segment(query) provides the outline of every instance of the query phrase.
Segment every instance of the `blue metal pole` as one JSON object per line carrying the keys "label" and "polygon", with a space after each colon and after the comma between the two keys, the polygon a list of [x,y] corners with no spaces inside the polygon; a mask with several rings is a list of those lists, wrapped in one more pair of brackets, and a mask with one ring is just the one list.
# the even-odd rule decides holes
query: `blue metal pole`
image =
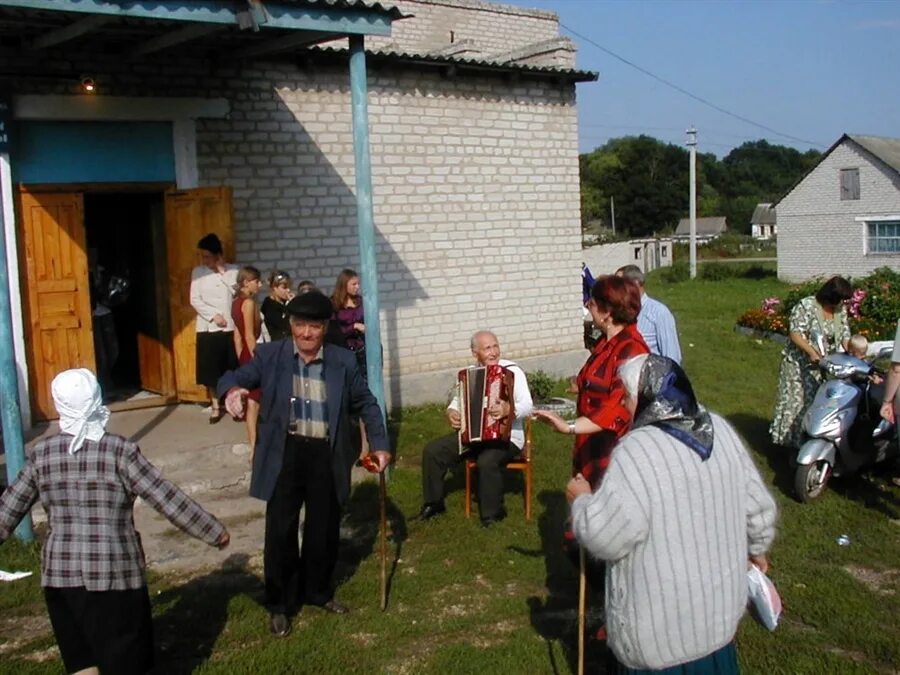
{"label": "blue metal pole", "polygon": [[367,102],[367,73],[363,36],[350,36],[350,78],[353,140],[354,144],[360,275],[363,295],[368,386],[378,401],[384,414],[386,409],[384,396],[382,346],[379,315],[379,302],[374,220],[372,197],[372,189]]}
{"label": "blue metal pole", "polygon": [[[8,154],[2,153],[0,157],[0,420],[2,426],[7,478],[10,485],[18,475],[24,462],[24,445],[14,348],[9,287],[9,273],[7,261],[6,228],[15,226],[6,222],[5,213],[11,194],[11,184]],[[15,532],[17,537],[24,542],[31,542],[34,538],[30,515],[26,515],[20,523]]]}

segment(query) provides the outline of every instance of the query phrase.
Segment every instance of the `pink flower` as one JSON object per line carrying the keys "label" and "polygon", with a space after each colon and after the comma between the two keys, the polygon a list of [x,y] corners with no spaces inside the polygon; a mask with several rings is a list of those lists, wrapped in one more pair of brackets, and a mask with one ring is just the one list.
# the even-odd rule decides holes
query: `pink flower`
{"label": "pink flower", "polygon": [[774,315],[777,311],[777,307],[781,304],[781,300],[777,297],[772,297],[764,299],[762,303],[762,311],[770,315]]}
{"label": "pink flower", "polygon": [[851,317],[855,318],[859,318],[861,314],[860,309],[861,304],[867,296],[866,291],[860,288],[854,291],[848,302],[848,311]]}

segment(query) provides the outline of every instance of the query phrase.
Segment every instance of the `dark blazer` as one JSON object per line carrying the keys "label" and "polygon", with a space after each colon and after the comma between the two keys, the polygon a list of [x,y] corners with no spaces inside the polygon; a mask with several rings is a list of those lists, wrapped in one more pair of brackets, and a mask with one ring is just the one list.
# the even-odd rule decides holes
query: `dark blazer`
{"label": "dark blazer", "polygon": [[[282,465],[288,428],[294,360],[294,343],[290,338],[258,345],[251,361],[236,370],[226,372],[217,383],[217,394],[221,399],[232,387],[262,388],[257,440],[251,476],[250,496],[268,501],[272,496]],[[348,350],[325,343],[323,358],[326,382],[330,441],[333,455],[332,466],[338,503],[344,504],[350,495],[350,473],[358,457],[351,441],[351,432],[356,431],[349,415],[358,415],[364,421],[371,450],[390,451],[381,409],[362,377],[354,354]]]}

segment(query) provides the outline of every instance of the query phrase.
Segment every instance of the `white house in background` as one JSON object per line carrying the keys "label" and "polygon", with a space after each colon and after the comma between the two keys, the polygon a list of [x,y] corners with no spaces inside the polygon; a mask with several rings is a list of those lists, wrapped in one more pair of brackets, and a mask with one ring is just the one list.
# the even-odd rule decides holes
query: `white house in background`
{"label": "white house in background", "polygon": [[673,241],[669,238],[658,239],[654,238],[645,238],[586,247],[582,251],[583,262],[587,265],[594,277],[605,274],[612,274],[620,267],[631,264],[637,265],[645,273],[661,267],[670,267],[673,263]]}
{"label": "white house in background", "polygon": [[[696,229],[697,241],[700,243],[705,243],[713,240],[727,231],[727,226],[726,217],[722,216],[715,217],[704,217],[696,219]],[[690,218],[682,218],[679,222],[674,235],[674,239],[680,242],[690,240]]]}
{"label": "white house in background", "polygon": [[846,276],[865,276],[877,268],[886,266],[900,271],[900,139],[845,134],[825,152],[819,162],[773,205],[778,210],[778,277],[787,281],[800,281],[819,276],[838,274]]}
{"label": "white house in background", "polygon": [[776,211],[771,203],[758,203],[751,217],[751,235],[753,239],[762,240],[771,239],[777,235],[777,224]]}

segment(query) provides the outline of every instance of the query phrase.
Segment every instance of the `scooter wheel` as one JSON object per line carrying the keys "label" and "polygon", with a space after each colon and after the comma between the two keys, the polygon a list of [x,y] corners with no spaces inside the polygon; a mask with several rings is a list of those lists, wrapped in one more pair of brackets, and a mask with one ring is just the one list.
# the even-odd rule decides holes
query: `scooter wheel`
{"label": "scooter wheel", "polygon": [[832,471],[831,465],[826,460],[819,460],[811,464],[798,466],[796,470],[794,486],[796,497],[803,503],[807,503],[819,497],[825,490]]}

